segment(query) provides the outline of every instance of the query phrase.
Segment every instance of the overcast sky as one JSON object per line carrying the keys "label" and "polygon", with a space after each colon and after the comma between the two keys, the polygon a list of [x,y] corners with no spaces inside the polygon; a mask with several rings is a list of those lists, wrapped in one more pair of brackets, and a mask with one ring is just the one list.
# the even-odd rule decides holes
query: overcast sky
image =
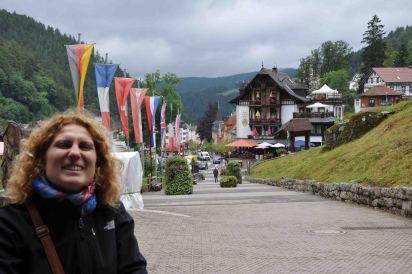
{"label": "overcast sky", "polygon": [[27,15],[44,24],[57,28],[62,32],[76,36],[80,31],[83,41],[96,43],[95,48],[103,54],[107,52],[114,63],[120,63],[132,76],[140,77],[159,68],[161,73],[172,72],[182,76],[221,76],[259,70],[263,60],[264,67],[271,67],[275,64],[279,67],[298,67],[300,59],[310,54],[311,50],[318,47],[325,41],[345,40],[356,50],[362,47],[361,40],[369,21],[375,13],[381,19],[387,33],[399,26],[412,25],[412,0],[406,0],[343,0],[335,1],[321,0],[255,1],[215,0],[162,1],[114,0],[0,0],[0,8]]}

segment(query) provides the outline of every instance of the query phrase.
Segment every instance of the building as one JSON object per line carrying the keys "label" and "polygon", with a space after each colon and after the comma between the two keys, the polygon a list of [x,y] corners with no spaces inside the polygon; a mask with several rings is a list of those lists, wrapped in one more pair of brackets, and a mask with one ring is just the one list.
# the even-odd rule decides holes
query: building
{"label": "building", "polygon": [[222,116],[219,101],[217,105],[217,110],[215,119],[212,125],[212,139],[213,139],[215,144],[219,144],[222,141],[223,137],[223,130],[224,122]]}
{"label": "building", "polygon": [[355,112],[359,112],[360,110],[372,107],[386,106],[394,104],[399,102],[402,98],[403,94],[395,91],[391,89],[384,86],[376,86],[371,88],[367,91],[359,95],[361,99],[355,100]]}
{"label": "building", "polygon": [[[236,138],[244,138],[263,139],[268,141],[281,138],[283,128],[286,123],[295,118],[297,119],[306,118],[313,124],[313,128],[310,138],[310,142],[322,143],[323,134],[327,127],[333,124],[337,118],[342,118],[344,107],[342,97],[340,93],[325,86],[311,94],[306,88],[296,84],[284,73],[278,72],[277,68],[267,69],[262,67],[252,80],[239,89],[239,95],[230,101],[236,108]],[[319,105],[310,106],[317,102]]]}
{"label": "building", "polygon": [[402,67],[374,67],[368,72],[362,80],[363,87],[363,92],[367,91],[373,87],[378,86],[382,86],[386,87],[403,94],[403,97],[412,97],[412,68]]}

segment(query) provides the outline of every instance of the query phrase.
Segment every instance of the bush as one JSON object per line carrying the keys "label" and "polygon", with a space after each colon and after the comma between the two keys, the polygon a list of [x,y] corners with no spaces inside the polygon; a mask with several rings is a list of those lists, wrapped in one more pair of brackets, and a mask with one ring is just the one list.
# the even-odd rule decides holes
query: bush
{"label": "bush", "polygon": [[236,187],[237,185],[237,178],[234,176],[222,176],[220,180],[220,187]]}
{"label": "bush", "polygon": [[241,168],[239,162],[235,161],[230,161],[232,162],[229,162],[226,168],[225,173],[226,176],[233,176],[237,178],[237,183],[242,183]]}
{"label": "bush", "polygon": [[166,163],[166,170],[165,175],[166,179],[165,192],[166,195],[172,195],[189,194],[193,193],[193,188],[192,175],[190,171],[185,158],[180,156],[175,156],[168,159]]}

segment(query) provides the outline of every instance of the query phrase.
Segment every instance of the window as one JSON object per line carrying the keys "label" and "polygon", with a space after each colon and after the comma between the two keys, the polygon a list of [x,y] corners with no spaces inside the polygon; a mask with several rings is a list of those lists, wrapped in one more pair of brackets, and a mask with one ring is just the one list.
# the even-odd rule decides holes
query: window
{"label": "window", "polygon": [[374,98],[370,98],[369,101],[369,107],[375,107],[375,99]]}

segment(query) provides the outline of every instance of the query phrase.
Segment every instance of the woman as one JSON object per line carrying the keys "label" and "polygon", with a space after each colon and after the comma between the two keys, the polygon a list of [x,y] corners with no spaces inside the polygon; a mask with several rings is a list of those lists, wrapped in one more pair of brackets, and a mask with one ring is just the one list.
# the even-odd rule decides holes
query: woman
{"label": "woman", "polygon": [[109,145],[104,133],[93,120],[82,115],[69,113],[55,116],[32,133],[25,143],[14,165],[6,190],[7,198],[11,204],[0,209],[0,273],[52,273],[45,251],[37,235],[31,218],[27,209],[28,205],[34,205],[48,229],[65,273],[146,273],[146,262],[139,250],[134,233],[134,222],[119,200],[120,187],[117,162],[110,153]]}

